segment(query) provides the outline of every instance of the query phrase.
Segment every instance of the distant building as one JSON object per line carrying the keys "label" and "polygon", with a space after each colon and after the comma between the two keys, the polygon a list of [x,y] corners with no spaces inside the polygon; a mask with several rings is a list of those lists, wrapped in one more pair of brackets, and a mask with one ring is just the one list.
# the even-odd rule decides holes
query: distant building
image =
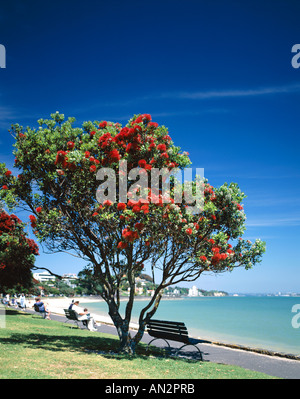
{"label": "distant building", "polygon": [[76,284],[74,284],[74,280],[77,280],[78,278],[78,276],[74,273],[66,273],[68,274],[63,274],[62,277],[63,282],[67,284],[69,287],[74,288],[76,287]]}
{"label": "distant building", "polygon": [[220,297],[225,296],[225,293],[223,292],[214,292],[213,296],[214,295],[216,297]]}
{"label": "distant building", "polygon": [[199,291],[197,287],[196,286],[192,286],[189,290],[189,292],[188,296],[191,297],[195,297],[199,296]]}
{"label": "distant building", "polygon": [[44,273],[33,273],[33,278],[40,282],[45,283],[54,282],[56,278],[56,277],[47,272],[42,272]]}

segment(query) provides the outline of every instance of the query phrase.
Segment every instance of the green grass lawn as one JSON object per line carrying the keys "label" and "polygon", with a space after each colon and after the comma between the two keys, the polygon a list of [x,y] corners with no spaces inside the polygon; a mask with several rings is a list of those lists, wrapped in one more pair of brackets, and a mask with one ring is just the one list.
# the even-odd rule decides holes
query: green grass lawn
{"label": "green grass lawn", "polygon": [[165,379],[255,379],[274,378],[264,374],[243,369],[239,367],[219,364],[208,362],[190,361],[180,358],[169,358],[155,352],[146,355],[145,345],[140,345],[136,355],[132,357],[124,355],[109,354],[109,351],[115,352],[118,347],[118,338],[112,335],[91,332],[70,327],[70,325],[54,321],[40,319],[28,314],[8,309],[6,313],[6,328],[0,328],[0,378],[5,379]]}

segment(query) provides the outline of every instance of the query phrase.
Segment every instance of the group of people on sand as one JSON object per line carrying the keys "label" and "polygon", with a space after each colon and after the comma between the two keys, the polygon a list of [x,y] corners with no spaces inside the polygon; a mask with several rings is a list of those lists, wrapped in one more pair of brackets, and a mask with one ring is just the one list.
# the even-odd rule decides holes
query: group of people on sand
{"label": "group of people on sand", "polygon": [[8,306],[12,306],[16,308],[20,307],[21,309],[25,310],[27,305],[25,296],[26,295],[22,294],[18,297],[17,293],[11,296],[9,294],[5,294],[7,295],[4,295],[2,300],[3,304]]}

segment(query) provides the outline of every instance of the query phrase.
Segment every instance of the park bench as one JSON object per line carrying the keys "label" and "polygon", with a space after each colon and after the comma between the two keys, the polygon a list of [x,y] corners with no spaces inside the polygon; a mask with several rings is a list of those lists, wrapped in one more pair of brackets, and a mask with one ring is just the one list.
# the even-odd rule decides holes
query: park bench
{"label": "park bench", "polygon": [[[47,315],[45,310],[43,311],[41,311],[38,305],[34,304],[34,306],[33,306],[36,313],[39,313],[42,318],[44,319],[46,318],[46,314]],[[34,314],[31,316],[34,317]]]}
{"label": "park bench", "polygon": [[200,360],[203,360],[202,353],[196,345],[199,343],[207,343],[210,341],[206,341],[192,338],[189,337],[187,329],[183,322],[163,321],[159,320],[155,320],[151,319],[147,324],[147,331],[150,336],[155,337],[149,342],[148,346],[154,341],[158,339],[164,340],[167,344],[171,351],[171,347],[168,340],[180,342],[184,344],[176,351],[176,355],[186,346],[190,345],[195,347],[198,351],[200,356]]}
{"label": "park bench", "polygon": [[67,319],[65,322],[65,323],[69,321],[69,320],[74,321],[78,328],[81,328],[80,325],[81,322],[87,329],[87,320],[79,320],[77,315],[75,311],[71,309],[64,309],[65,315]]}

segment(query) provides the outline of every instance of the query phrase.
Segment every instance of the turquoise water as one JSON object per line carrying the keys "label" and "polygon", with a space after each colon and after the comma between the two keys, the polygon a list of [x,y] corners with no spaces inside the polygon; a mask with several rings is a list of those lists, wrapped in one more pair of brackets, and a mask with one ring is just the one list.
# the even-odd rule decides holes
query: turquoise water
{"label": "turquoise water", "polygon": [[[300,304],[300,297],[231,297],[205,297],[162,300],[154,318],[173,321],[181,321],[185,323],[191,336],[209,340],[242,345],[300,355],[300,328],[292,327],[292,318],[297,315],[291,311],[294,304]],[[85,304],[90,311],[107,316],[107,306],[105,302]],[[132,321],[137,321],[140,310],[146,305],[146,301],[136,300],[134,305]],[[121,310],[123,312],[126,304],[122,303]]]}

